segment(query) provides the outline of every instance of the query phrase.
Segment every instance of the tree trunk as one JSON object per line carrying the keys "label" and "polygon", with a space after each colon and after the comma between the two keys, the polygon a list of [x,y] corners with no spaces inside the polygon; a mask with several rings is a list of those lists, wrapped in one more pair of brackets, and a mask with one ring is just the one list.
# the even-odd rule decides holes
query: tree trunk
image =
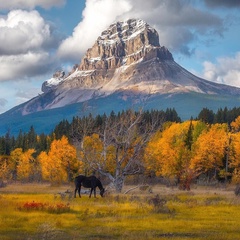
{"label": "tree trunk", "polygon": [[114,182],[115,189],[117,193],[121,193],[124,183],[125,177],[123,176],[117,176]]}

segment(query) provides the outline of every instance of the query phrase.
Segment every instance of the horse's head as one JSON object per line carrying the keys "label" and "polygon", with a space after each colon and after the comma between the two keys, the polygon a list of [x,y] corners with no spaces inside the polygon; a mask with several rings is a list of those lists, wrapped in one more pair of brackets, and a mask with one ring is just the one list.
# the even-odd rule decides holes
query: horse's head
{"label": "horse's head", "polygon": [[100,191],[101,198],[102,197],[104,196],[105,189],[103,187]]}

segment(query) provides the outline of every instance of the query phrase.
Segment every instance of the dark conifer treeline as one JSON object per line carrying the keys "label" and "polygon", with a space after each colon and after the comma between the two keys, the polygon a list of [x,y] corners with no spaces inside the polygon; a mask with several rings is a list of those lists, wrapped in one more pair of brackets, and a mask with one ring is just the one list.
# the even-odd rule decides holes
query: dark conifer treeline
{"label": "dark conifer treeline", "polygon": [[240,116],[240,107],[238,108],[228,109],[226,106],[224,109],[220,108],[221,109],[218,109],[217,113],[215,113],[211,110],[207,108],[203,108],[199,114],[197,119],[210,124],[219,123],[226,123],[230,124],[233,121],[239,116]]}
{"label": "dark conifer treeline", "polygon": [[27,133],[23,133],[20,129],[20,131],[17,137],[12,136],[11,137],[9,132],[7,132],[5,136],[0,137],[0,155],[10,155],[11,151],[17,148],[22,148],[23,152],[29,149],[35,149],[37,155],[42,151],[48,151],[51,143],[53,139],[54,139],[53,134],[48,135],[44,134],[37,135],[33,127],[31,125],[29,132]]}
{"label": "dark conifer treeline", "polygon": [[[92,115],[81,117],[73,117],[72,122],[70,122],[67,120],[63,120],[57,125],[52,133],[48,135],[43,133],[38,136],[32,126],[29,131],[30,132],[24,133],[20,130],[20,131],[17,137],[11,136],[11,133],[8,131],[5,136],[0,137],[0,155],[10,155],[11,151],[17,148],[21,148],[25,151],[32,148],[36,150],[35,154],[38,155],[42,151],[48,151],[52,141],[55,139],[60,139],[64,135],[68,138],[71,143],[76,143],[81,141],[84,136],[90,135],[94,133],[99,133],[103,131],[105,124],[107,119],[111,118],[111,121],[119,121],[121,116],[127,116],[131,113],[130,109],[129,111],[123,111],[116,114],[113,110],[108,117],[106,114],[94,116]],[[180,122],[181,120],[178,115],[175,109],[168,109],[165,111],[161,111],[155,110],[142,112],[143,116],[141,123],[143,128],[146,127],[149,122],[156,119],[160,122],[156,124],[160,125],[164,121],[171,121]]]}
{"label": "dark conifer treeline", "polygon": [[[102,133],[104,130],[105,124],[110,118],[112,122],[119,121],[123,117],[127,118],[130,114],[131,110],[115,113],[113,110],[108,117],[106,114],[94,116],[92,115],[81,117],[73,117],[72,121],[63,120],[57,125],[52,133],[48,134],[43,134],[37,135],[33,127],[31,127],[27,133],[20,131],[17,137],[11,136],[9,130],[4,136],[0,137],[0,155],[10,155],[11,151],[17,148],[21,148],[25,151],[32,148],[35,149],[35,154],[38,155],[42,151],[48,151],[50,147],[51,143],[54,139],[60,139],[64,134],[69,139],[70,143],[74,144],[82,141],[83,137],[95,133]],[[175,109],[168,108],[166,111],[160,110],[143,111],[141,122],[139,125],[139,132],[149,126],[155,120],[157,127],[162,126],[162,123],[167,121],[176,122],[182,122]],[[230,124],[236,117],[240,116],[240,108],[234,108],[229,110],[226,108],[220,108],[216,113],[204,107],[196,118],[210,124],[215,123],[226,123]]]}

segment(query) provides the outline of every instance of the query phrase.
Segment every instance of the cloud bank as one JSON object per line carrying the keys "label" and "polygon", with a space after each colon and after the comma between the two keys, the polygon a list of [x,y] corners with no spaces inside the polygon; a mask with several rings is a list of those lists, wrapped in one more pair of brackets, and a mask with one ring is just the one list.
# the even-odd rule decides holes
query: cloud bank
{"label": "cloud bank", "polygon": [[211,81],[230,85],[240,87],[240,52],[237,52],[235,56],[231,58],[232,57],[224,57],[218,58],[216,63],[208,62],[210,61],[205,61],[203,65],[204,67],[203,73],[203,77]]}
{"label": "cloud bank", "polygon": [[39,14],[37,11],[33,11],[29,12],[21,10],[13,10],[8,14],[6,19],[2,18],[0,20],[0,42],[5,43],[0,45],[0,55],[10,55],[21,54],[29,51],[33,51],[37,50],[43,46],[43,44],[50,40],[51,37],[50,32],[50,27]]}
{"label": "cloud bank", "polygon": [[101,32],[102,31],[119,17],[123,15],[124,13],[129,11],[132,7],[128,1],[124,0],[120,1],[116,0],[86,0],[86,6],[82,14],[83,19],[76,27],[73,32],[72,36],[64,40],[59,48],[58,53],[59,57],[65,59],[69,59],[75,61],[80,61],[81,57],[89,47],[91,47],[94,42]]}
{"label": "cloud bank", "polygon": [[0,42],[5,44],[0,44],[0,63],[1,67],[0,76],[0,81],[25,78],[40,74],[46,71],[51,65],[51,59],[49,52],[52,42],[57,42],[57,40],[52,32],[51,26],[43,19],[37,11],[11,10],[5,18],[0,18]]}

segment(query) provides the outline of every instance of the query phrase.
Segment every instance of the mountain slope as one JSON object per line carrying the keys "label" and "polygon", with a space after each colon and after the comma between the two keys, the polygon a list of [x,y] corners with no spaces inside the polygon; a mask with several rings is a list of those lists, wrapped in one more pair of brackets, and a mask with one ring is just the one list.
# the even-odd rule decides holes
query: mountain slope
{"label": "mountain slope", "polygon": [[42,88],[44,93],[31,100],[16,110],[24,115],[39,111],[61,107],[75,103],[108,96],[119,90],[124,91],[130,91],[138,96],[146,95],[192,92],[211,94],[240,95],[240,89],[207,81],[194,76],[175,62],[170,52],[164,46],[160,46],[158,32],[142,20],[132,19],[127,21],[114,23],[99,36],[92,48],[88,49],[80,64],[74,67],[71,73],[67,75],[60,72],[53,78],[45,82]]}
{"label": "mountain slope", "polygon": [[36,112],[28,115],[22,116],[19,112],[18,116],[15,112],[15,108],[5,113],[0,115],[0,136],[6,134],[8,130],[15,136],[19,133],[20,129],[24,132],[28,132],[31,126],[34,126],[35,131],[39,134],[42,133],[50,133],[59,122],[64,119],[71,121],[74,116],[82,116],[90,114],[95,116],[98,114],[110,114],[113,109],[117,114],[117,112],[128,109],[133,109],[138,110],[143,107],[146,110],[155,109],[162,110],[166,110],[166,108],[175,108],[182,120],[190,119],[192,117],[197,117],[202,108],[206,107],[216,112],[221,107],[228,107],[228,109],[235,107],[240,106],[240,98],[234,96],[232,97],[224,95],[212,95],[190,92],[191,93],[168,94],[155,95],[148,99],[145,103],[143,98],[141,101],[138,96],[132,97],[131,92],[128,93],[124,92],[117,92],[103,98],[93,99],[86,102],[72,104],[59,108]]}

